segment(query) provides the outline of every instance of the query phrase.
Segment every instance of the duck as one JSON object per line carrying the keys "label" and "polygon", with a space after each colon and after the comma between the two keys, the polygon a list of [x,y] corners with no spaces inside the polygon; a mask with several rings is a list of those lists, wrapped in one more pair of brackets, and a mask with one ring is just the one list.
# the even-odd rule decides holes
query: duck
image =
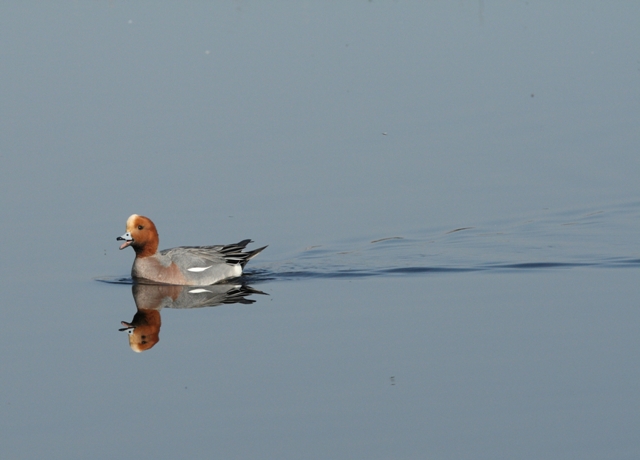
{"label": "duck", "polygon": [[117,241],[125,241],[118,249],[122,250],[131,246],[135,252],[135,258],[131,271],[132,279],[137,282],[176,285],[189,285],[202,286],[214,284],[232,278],[236,278],[242,275],[243,269],[247,262],[264,250],[267,246],[250,251],[242,252],[252,240],[246,239],[234,244],[205,246],[184,246],[158,251],[159,237],[155,224],[147,217],[134,214],[127,219],[126,226],[126,232],[121,236],[117,237]]}

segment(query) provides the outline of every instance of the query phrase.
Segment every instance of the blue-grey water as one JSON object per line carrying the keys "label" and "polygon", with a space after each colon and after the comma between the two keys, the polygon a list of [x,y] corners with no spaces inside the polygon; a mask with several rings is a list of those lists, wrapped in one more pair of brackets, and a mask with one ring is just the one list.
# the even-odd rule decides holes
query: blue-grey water
{"label": "blue-grey water", "polygon": [[[239,0],[215,3],[100,2],[6,3],[0,5],[0,227],[2,239],[0,333],[0,459],[154,458],[311,459],[636,459],[640,457],[640,317],[638,302],[640,203],[640,6],[633,3],[441,2],[258,3]],[[119,251],[116,240],[132,212],[151,217],[160,231],[160,247],[230,243],[249,238],[269,248],[249,263],[244,278],[208,291],[131,284],[132,250]],[[134,354],[142,330],[147,351]]]}

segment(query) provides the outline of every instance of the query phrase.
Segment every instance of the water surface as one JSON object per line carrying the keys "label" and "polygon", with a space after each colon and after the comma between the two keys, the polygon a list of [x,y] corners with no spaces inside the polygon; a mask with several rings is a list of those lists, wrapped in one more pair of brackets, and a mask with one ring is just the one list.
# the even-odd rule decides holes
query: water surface
{"label": "water surface", "polygon": [[[375,459],[379,458],[566,459],[638,458],[640,418],[638,388],[639,146],[640,57],[637,5],[456,2],[354,2],[347,4],[263,4],[237,1],[216,4],[105,3],[1,4],[0,173],[2,323],[0,382],[0,458],[174,458]],[[202,291],[132,286],[129,277],[133,251],[118,251],[116,239],[132,212],[152,217],[159,230],[161,247],[231,243],[248,237],[269,248],[252,260],[243,279]]]}

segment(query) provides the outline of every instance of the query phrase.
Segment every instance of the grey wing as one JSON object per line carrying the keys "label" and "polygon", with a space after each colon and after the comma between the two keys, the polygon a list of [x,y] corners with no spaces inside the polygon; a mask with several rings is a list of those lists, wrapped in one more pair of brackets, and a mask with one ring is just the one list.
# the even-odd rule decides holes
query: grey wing
{"label": "grey wing", "polygon": [[220,245],[216,246],[196,247],[178,247],[161,251],[160,254],[168,258],[181,268],[186,269],[196,266],[203,266],[225,264],[226,260],[222,251],[225,246]]}
{"label": "grey wing", "polygon": [[252,251],[241,252],[252,241],[247,239],[234,244],[225,245],[190,247],[179,247],[166,250],[160,252],[161,257],[175,263],[186,276],[188,272],[189,284],[208,285],[227,278],[236,277],[240,275],[245,264],[263,250],[266,246]]}
{"label": "grey wing", "polygon": [[192,285],[209,285],[228,278],[239,276],[242,272],[237,263],[230,263],[225,259],[224,246],[210,246],[208,247],[180,247],[167,250],[162,252],[161,255],[175,264],[186,278],[187,284]]}
{"label": "grey wing", "polygon": [[161,254],[169,256],[175,262],[179,265],[177,257],[184,256],[188,258],[197,257],[204,261],[209,261],[213,263],[226,263],[230,265],[240,264],[243,268],[247,262],[258,254],[268,246],[266,246],[247,252],[243,252],[247,245],[253,241],[249,239],[246,239],[234,244],[209,246],[200,246],[196,247],[186,246],[161,251]]}

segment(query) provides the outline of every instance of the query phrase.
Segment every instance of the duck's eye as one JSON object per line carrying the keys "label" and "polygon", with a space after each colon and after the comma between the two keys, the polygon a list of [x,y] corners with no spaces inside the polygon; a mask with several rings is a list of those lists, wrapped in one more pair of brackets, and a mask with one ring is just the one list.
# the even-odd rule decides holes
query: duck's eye
{"label": "duck's eye", "polygon": [[138,225],[138,230],[142,230],[144,227],[142,225]]}

